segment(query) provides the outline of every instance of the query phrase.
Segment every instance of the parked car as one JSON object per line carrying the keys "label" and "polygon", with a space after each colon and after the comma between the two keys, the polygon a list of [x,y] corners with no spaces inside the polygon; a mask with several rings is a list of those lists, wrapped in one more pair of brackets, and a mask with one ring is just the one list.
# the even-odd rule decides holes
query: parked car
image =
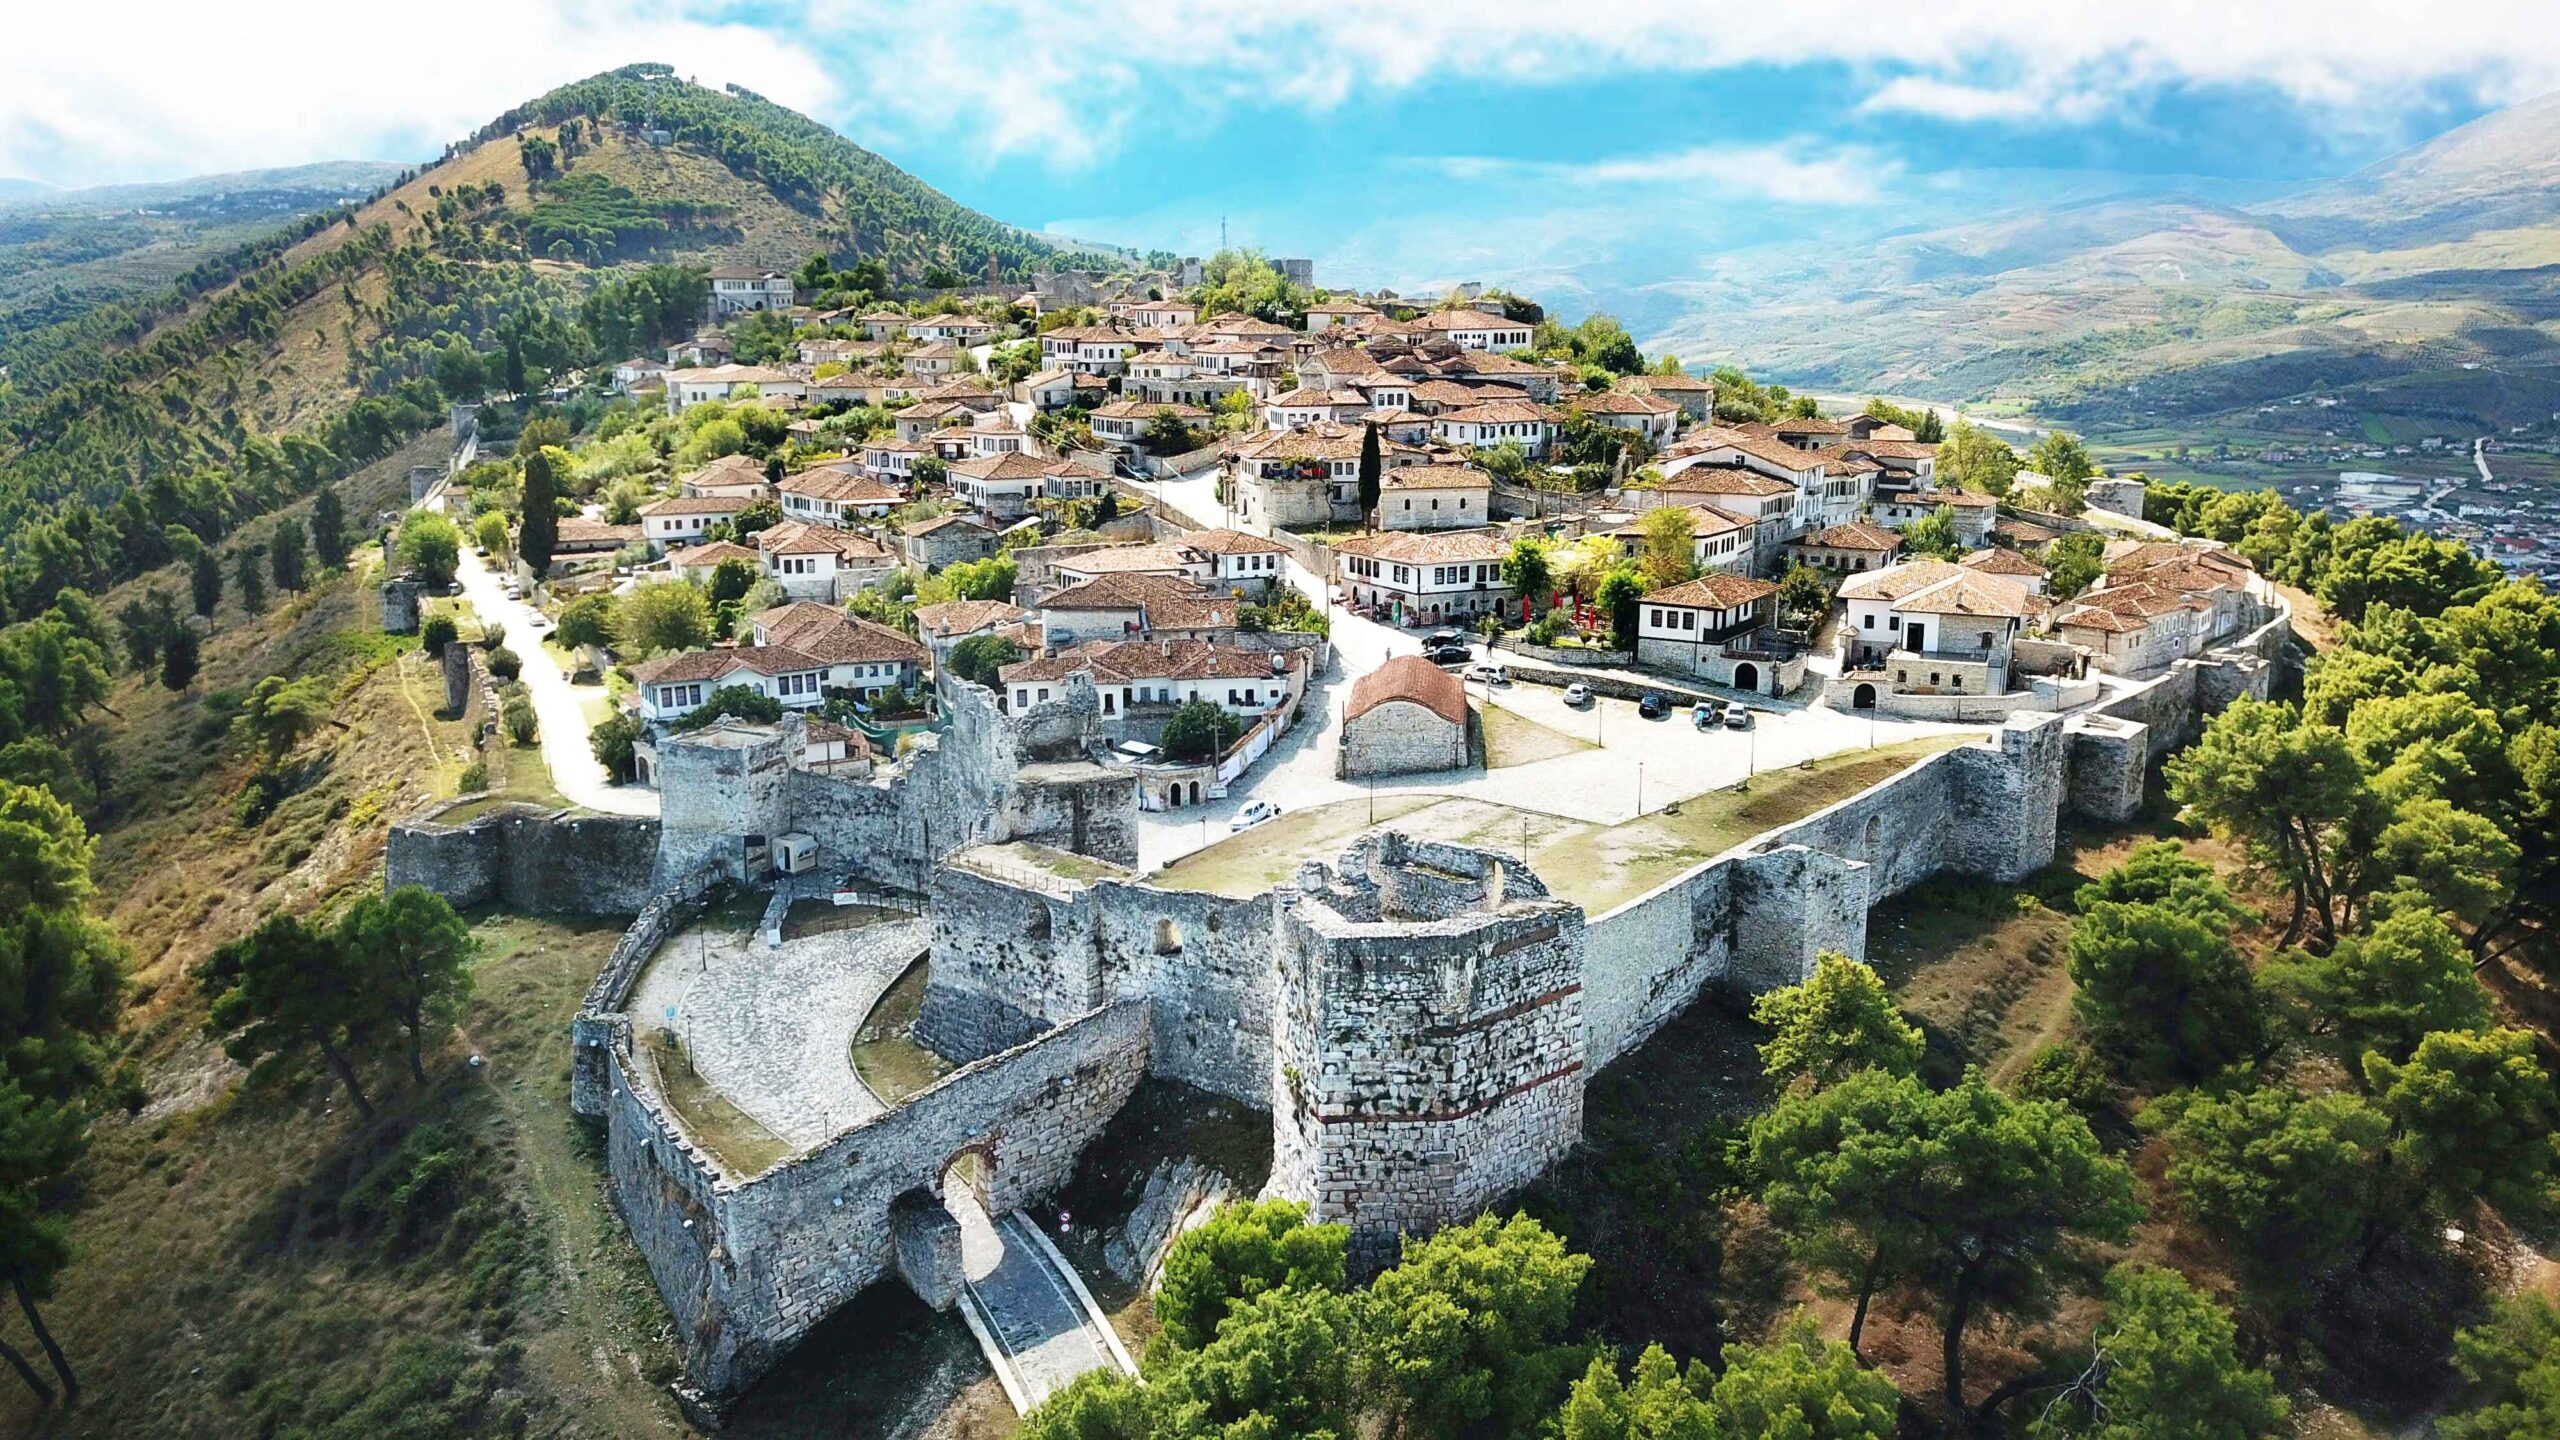
{"label": "parked car", "polygon": [[1489,685],[1509,684],[1510,679],[1506,664],[1496,661],[1489,661],[1472,665],[1467,672],[1467,678],[1481,681]]}
{"label": "parked car", "polygon": [[1427,649],[1426,656],[1432,663],[1443,666],[1466,665],[1473,660],[1473,652],[1463,644],[1433,646]]}
{"label": "parked car", "polygon": [[527,621],[527,627],[534,632],[540,632],[551,628],[552,621],[539,611],[535,611]]}
{"label": "parked car", "polygon": [[1693,705],[1693,721],[1697,729],[1704,730],[1718,726],[1722,719],[1714,703],[1700,700]]}
{"label": "parked car", "polygon": [[1265,800],[1253,800],[1246,803],[1230,821],[1230,832],[1239,832],[1276,818],[1281,812],[1277,805]]}
{"label": "parked car", "polygon": [[1652,719],[1664,717],[1668,712],[1669,704],[1667,698],[1661,692],[1648,690],[1642,696],[1639,703],[1639,713],[1642,718]]}
{"label": "parked car", "polygon": [[1452,628],[1442,628],[1433,632],[1424,639],[1426,649],[1434,650],[1450,646],[1465,646],[1466,638],[1463,632]]}
{"label": "parked car", "polygon": [[1749,729],[1752,725],[1752,712],[1745,707],[1737,705],[1726,711],[1725,722],[1727,728],[1737,730]]}
{"label": "parked car", "polygon": [[1582,706],[1592,703],[1593,693],[1587,684],[1577,682],[1566,686],[1563,695],[1564,702],[1570,706]]}
{"label": "parked car", "polygon": [[488,558],[490,552],[485,545],[475,545],[473,554],[474,553],[476,557],[484,559]]}

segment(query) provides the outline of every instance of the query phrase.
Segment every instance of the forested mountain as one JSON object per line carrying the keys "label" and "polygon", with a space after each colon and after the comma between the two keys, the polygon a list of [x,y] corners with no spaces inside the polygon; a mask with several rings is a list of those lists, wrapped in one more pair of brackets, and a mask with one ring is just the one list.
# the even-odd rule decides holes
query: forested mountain
{"label": "forested mountain", "polygon": [[64,320],[93,306],[158,292],[195,265],[309,215],[369,194],[396,178],[403,166],[378,162],[331,162],[281,169],[201,176],[174,182],[57,190],[33,182],[0,180],[0,339]]}
{"label": "forested mountain", "polygon": [[962,207],[814,122],[742,91],[717,92],[678,81],[668,67],[644,64],[566,86],[505,115],[439,160],[357,206],[330,210],[191,266],[161,293],[94,307],[0,341],[0,619],[39,613],[64,588],[95,589],[160,563],[393,448],[443,418],[457,377],[435,373],[439,358],[461,349],[465,380],[488,369],[503,392],[689,331],[702,305],[701,268],[722,263],[797,264],[813,253],[883,262],[893,289],[937,272],[1021,274],[1052,252],[1043,241]]}

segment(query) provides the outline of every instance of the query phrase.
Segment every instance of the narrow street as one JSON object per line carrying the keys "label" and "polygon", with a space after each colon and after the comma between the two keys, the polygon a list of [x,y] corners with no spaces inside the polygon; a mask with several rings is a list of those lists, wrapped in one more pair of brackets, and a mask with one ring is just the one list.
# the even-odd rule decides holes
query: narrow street
{"label": "narrow street", "polygon": [[[659,800],[655,790],[614,784],[604,766],[595,759],[590,744],[589,703],[607,696],[604,686],[573,684],[541,640],[549,628],[533,624],[538,612],[528,603],[507,597],[501,579],[472,551],[467,533],[458,555],[456,578],[475,615],[504,627],[508,645],[521,659],[520,678],[530,695],[538,721],[538,742],[555,788],[574,805],[610,814],[641,816],[659,815]],[[440,506],[445,487],[439,482],[415,508]]]}

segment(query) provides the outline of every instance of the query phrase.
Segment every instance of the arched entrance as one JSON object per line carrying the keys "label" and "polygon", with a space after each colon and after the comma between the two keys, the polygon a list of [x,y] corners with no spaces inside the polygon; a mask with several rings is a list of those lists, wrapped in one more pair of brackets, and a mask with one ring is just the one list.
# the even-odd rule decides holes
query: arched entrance
{"label": "arched entrance", "polygon": [[989,1206],[990,1188],[995,1164],[992,1141],[981,1141],[959,1150],[946,1161],[941,1172],[939,1187],[946,1203],[964,1197],[992,1213]]}
{"label": "arched entrance", "polygon": [[1734,687],[1749,692],[1756,692],[1759,677],[1756,664],[1749,662],[1742,662],[1735,667],[1733,683]]}
{"label": "arched entrance", "polygon": [[1200,784],[1196,780],[1189,783],[1189,803],[1196,806],[1201,802]]}
{"label": "arched entrance", "polygon": [[1853,692],[1853,707],[1859,709],[1873,709],[1877,702],[1877,691],[1872,683],[1860,682]]}

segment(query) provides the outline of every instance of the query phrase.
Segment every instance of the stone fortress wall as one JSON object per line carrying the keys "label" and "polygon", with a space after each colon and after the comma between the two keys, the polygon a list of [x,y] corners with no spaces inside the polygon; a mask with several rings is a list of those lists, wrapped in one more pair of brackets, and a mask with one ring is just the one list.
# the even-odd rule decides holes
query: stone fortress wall
{"label": "stone fortress wall", "polygon": [[[660,822],[656,819],[584,814],[519,805],[492,809],[454,825],[428,815],[392,826],[386,845],[386,886],[422,885],[462,908],[490,904],[531,913],[630,914],[644,907],[662,888],[651,875],[660,847]],[[438,807],[442,810],[489,797],[474,795]]]}
{"label": "stone fortress wall", "polygon": [[[1551,895],[1531,871],[1488,852],[1380,833],[1264,894],[1242,899],[983,864],[974,847],[1013,838],[1126,862],[1134,797],[1079,763],[1080,697],[1014,725],[975,687],[955,685],[954,728],[891,782],[839,782],[789,764],[798,735],[714,744],[664,776],[667,812],[647,904],[578,1017],[572,1108],[605,1124],[613,1194],[678,1322],[691,1384],[713,1399],[738,1392],[834,1307],[892,1273],[933,1304],[951,1303],[957,1239],[934,1199],[956,1156],[981,1156],[981,1199],[999,1216],[1052,1190],[1145,1074],[1176,1079],[1269,1111],[1275,1128],[1271,1192],[1351,1225],[1364,1265],[1389,1258],[1396,1235],[1466,1217],[1534,1178],[1577,1142],[1587,1078],[1649,1037],[1711,985],[1753,992],[1797,981],[1825,949],[1863,957],[1869,907],[1946,872],[2015,881],[2052,860],[2063,811],[2120,821],[2139,803],[2142,770],[2238,695],[2265,693],[2287,637],[2281,620],[2236,649],[2182,664],[2095,714],[2020,716],[1796,823],[1758,837],[1599,917]],[[917,1037],[964,1065],[899,1106],[757,1176],[728,1174],[669,1117],[621,1005],[649,954],[720,885],[746,880],[744,838],[794,829],[818,835],[831,870],[918,898],[932,922],[931,976]],[[514,847],[571,846],[549,826],[483,820],[464,827],[408,826],[393,873],[505,899]]]}

